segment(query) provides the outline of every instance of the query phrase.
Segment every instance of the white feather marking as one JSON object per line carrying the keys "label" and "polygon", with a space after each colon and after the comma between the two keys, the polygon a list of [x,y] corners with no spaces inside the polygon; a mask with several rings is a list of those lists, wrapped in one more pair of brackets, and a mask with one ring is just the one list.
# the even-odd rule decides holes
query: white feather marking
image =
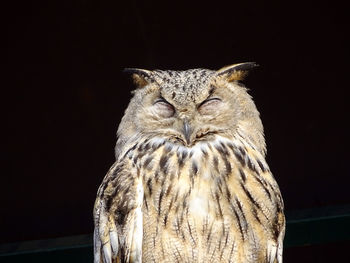
{"label": "white feather marking", "polygon": [[277,251],[277,244],[273,241],[268,241],[267,245],[268,261],[270,263],[274,263],[275,259],[276,259]]}
{"label": "white feather marking", "polygon": [[150,142],[154,145],[156,146],[160,145],[165,142],[164,138],[156,137],[154,138],[152,138]]}
{"label": "white feather marking", "polygon": [[278,263],[282,263],[283,261],[283,256],[282,258],[283,252],[283,241],[285,233],[285,229],[283,229],[279,236],[278,241],[277,259],[277,261]]}
{"label": "white feather marking", "polygon": [[282,263],[283,261],[282,257],[283,253],[283,245],[280,244],[278,247],[277,257],[277,261],[278,263]]}
{"label": "white feather marking", "polygon": [[186,146],[178,145],[177,151],[178,151],[182,153],[185,151],[188,151],[188,148],[184,147]]}
{"label": "white feather marking", "polygon": [[98,230],[95,237],[97,244],[100,248],[99,250],[102,252],[102,256],[100,253],[95,254],[95,262],[97,263],[101,262],[102,257],[104,263],[111,262],[111,251],[109,235],[108,224],[108,220],[105,209],[104,205],[101,203],[100,207],[99,216],[99,223]]}
{"label": "white feather marking", "polygon": [[103,245],[103,253],[104,263],[112,263],[112,253],[110,244],[109,242],[104,244]]}
{"label": "white feather marking", "polygon": [[113,259],[117,256],[119,247],[118,240],[118,235],[116,231],[116,229],[112,229],[114,230],[110,231],[110,238],[111,246],[113,254]]}
{"label": "white feather marking", "polygon": [[132,241],[130,255],[130,260],[131,262],[140,263],[142,262],[142,251],[143,229],[143,219],[142,208],[144,195],[144,191],[142,181],[142,179],[139,179],[137,183],[136,192],[137,190],[136,202],[137,206],[134,212],[134,222],[132,236]]}
{"label": "white feather marking", "polygon": [[101,257],[101,240],[100,240],[98,232],[96,228],[94,230],[94,263],[98,263],[102,262],[100,261]]}
{"label": "white feather marking", "polygon": [[193,197],[190,201],[189,206],[189,210],[190,210],[192,214],[198,215],[199,217],[204,218],[208,215],[208,199],[203,195],[201,196],[197,194],[197,195]]}

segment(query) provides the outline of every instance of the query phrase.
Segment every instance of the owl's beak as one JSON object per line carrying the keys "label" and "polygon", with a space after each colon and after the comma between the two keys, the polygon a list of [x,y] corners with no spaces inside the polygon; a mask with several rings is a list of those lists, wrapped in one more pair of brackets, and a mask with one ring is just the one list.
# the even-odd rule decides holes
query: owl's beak
{"label": "owl's beak", "polygon": [[186,117],[183,122],[183,134],[185,138],[187,145],[190,145],[191,141],[192,129]]}

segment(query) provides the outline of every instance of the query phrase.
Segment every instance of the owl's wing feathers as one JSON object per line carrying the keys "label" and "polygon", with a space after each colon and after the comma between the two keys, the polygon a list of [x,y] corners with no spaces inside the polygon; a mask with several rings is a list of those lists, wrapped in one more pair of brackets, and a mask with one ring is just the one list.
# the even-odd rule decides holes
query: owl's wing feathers
{"label": "owl's wing feathers", "polygon": [[283,262],[282,258],[283,250],[283,241],[285,233],[285,221],[283,213],[279,212],[277,216],[276,223],[277,226],[274,226],[278,229],[279,233],[275,233],[279,236],[277,236],[277,240],[271,240],[267,241],[267,263],[281,263]]}
{"label": "owl's wing feathers", "polygon": [[278,239],[277,256],[277,263],[282,263],[283,261],[283,242],[285,234],[285,220],[283,223],[282,230],[279,235]]}
{"label": "owl's wing feathers", "polygon": [[250,179],[250,180],[242,178],[242,181],[249,180],[243,184],[246,189],[245,193],[249,200],[247,208],[248,207],[254,208],[256,218],[261,217],[263,221],[250,221],[249,223],[256,233],[260,233],[259,227],[263,226],[265,232],[263,240],[266,242],[266,258],[264,262],[269,263],[282,263],[283,243],[285,228],[284,203],[278,186],[261,152],[254,149],[248,144],[237,142],[234,143],[238,145],[237,148],[246,149],[246,153],[238,159],[239,153],[235,154],[237,165],[242,170],[245,177]]}
{"label": "owl's wing feathers", "polygon": [[278,199],[280,200],[276,200],[278,204],[277,206],[279,206],[282,210],[278,212],[277,211],[276,217],[272,220],[274,227],[273,226],[276,235],[277,235],[275,240],[272,240],[268,241],[267,246],[267,263],[282,263],[283,261],[282,257],[283,251],[283,241],[285,233],[285,218],[283,212],[284,207],[282,199]]}
{"label": "owl's wing feathers", "polygon": [[283,225],[283,228],[278,238],[277,243],[273,241],[268,242],[267,247],[267,263],[281,263],[283,262],[282,258],[283,250],[283,241],[285,229]]}
{"label": "owl's wing feathers", "polygon": [[143,200],[143,190],[142,179],[134,173],[128,169],[128,165],[124,163],[121,164],[115,163],[107,174],[98,192],[94,210],[95,229],[94,234],[94,263],[101,263],[124,262],[142,262],[142,249],[143,227],[143,221],[141,208]]}

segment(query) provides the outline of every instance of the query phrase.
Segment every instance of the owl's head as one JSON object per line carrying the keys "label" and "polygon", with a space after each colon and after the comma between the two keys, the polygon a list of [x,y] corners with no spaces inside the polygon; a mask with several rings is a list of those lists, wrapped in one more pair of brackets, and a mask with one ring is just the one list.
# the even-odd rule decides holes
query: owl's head
{"label": "owl's head", "polygon": [[200,141],[212,140],[219,136],[231,139],[237,136],[243,136],[253,144],[261,153],[265,154],[265,145],[262,125],[256,108],[246,89],[240,82],[246,75],[249,69],[255,67],[256,63],[242,63],[225,67],[217,71],[202,69],[194,69],[183,71],[170,71],[156,70],[152,71],[140,69],[126,69],[126,71],[132,73],[134,81],[137,87],[119,127],[117,148],[121,148],[128,140],[137,136],[152,135],[163,138],[186,147],[192,147]]}

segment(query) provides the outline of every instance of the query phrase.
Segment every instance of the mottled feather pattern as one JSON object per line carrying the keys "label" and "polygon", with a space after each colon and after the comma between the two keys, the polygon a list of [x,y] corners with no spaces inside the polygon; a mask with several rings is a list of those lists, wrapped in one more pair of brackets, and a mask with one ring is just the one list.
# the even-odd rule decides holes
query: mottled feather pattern
{"label": "mottled feather pattern", "polygon": [[238,81],[246,75],[245,69],[253,67],[253,63],[243,63],[223,68],[218,71],[199,69],[183,71],[172,71],[129,69],[134,75],[135,83],[139,85],[118,129],[118,139],[116,149],[116,161],[105,177],[98,191],[94,212],[95,230],[94,235],[95,263],[108,262],[194,262],[198,263],[211,262],[253,262],[282,263],[283,242],[285,227],[283,201],[277,184],[265,160],[265,143],[259,114],[245,88]]}
{"label": "mottled feather pattern", "polygon": [[[263,262],[270,256],[267,246],[261,247],[269,241],[277,248],[279,234],[284,222],[279,215],[283,210],[283,203],[277,186],[262,155],[239,139],[231,140],[224,138],[219,138],[213,142],[201,143],[191,149],[168,142],[163,138],[150,138],[140,142],[126,151],[119,162],[123,164],[113,170],[105,180],[106,189],[100,189],[99,198],[107,201],[106,208],[110,214],[115,215],[111,223],[113,225],[116,221],[123,224],[126,219],[124,209],[136,209],[131,201],[126,208],[123,200],[134,193],[132,175],[141,177],[145,194],[143,202],[143,213],[144,241],[143,262]],[[153,253],[157,246],[161,246],[163,252],[160,256]],[[118,189],[118,180],[123,181],[124,189]],[[152,148],[152,156],[146,153]],[[207,254],[197,253],[204,250]],[[236,257],[232,257],[234,250]],[[188,247],[188,241],[192,246]]]}

